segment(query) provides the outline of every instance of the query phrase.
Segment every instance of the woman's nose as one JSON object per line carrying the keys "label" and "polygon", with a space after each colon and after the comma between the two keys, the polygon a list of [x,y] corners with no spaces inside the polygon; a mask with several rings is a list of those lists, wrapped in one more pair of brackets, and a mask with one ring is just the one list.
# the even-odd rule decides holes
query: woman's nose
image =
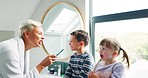
{"label": "woman's nose", "polygon": [[42,35],[41,39],[43,39],[41,40],[45,39],[44,35]]}

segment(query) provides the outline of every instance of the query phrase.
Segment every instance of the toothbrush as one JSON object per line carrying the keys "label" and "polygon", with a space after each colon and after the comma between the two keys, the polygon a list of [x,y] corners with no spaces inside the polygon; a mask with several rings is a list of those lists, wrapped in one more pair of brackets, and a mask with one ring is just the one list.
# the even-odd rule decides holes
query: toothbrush
{"label": "toothbrush", "polygon": [[61,51],[56,54],[57,57],[64,49],[61,50]]}

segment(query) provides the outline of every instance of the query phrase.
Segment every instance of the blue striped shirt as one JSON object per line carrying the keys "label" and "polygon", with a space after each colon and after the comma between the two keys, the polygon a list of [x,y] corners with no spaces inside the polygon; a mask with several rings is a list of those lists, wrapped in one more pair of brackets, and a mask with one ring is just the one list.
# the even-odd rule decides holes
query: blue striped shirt
{"label": "blue striped shirt", "polygon": [[77,55],[77,53],[74,53],[71,57],[70,62],[69,60],[69,65],[65,74],[64,78],[87,78],[88,73],[93,69],[94,60],[92,55],[90,53],[86,52],[80,55]]}

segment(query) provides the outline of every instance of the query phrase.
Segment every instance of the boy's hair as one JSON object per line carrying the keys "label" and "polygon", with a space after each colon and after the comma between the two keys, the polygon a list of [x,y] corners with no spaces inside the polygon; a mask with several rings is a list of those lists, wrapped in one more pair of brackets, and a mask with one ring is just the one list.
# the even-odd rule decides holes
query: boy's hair
{"label": "boy's hair", "polygon": [[28,19],[27,21],[22,24],[20,29],[21,33],[20,31],[20,37],[24,38],[22,37],[24,37],[24,32],[28,31],[32,31],[34,27],[38,27],[43,25],[40,23],[40,22]]}
{"label": "boy's hair", "polygon": [[85,46],[87,46],[89,41],[88,33],[82,30],[77,30],[73,31],[70,35],[76,36],[74,37],[76,38],[78,42],[83,41]]}

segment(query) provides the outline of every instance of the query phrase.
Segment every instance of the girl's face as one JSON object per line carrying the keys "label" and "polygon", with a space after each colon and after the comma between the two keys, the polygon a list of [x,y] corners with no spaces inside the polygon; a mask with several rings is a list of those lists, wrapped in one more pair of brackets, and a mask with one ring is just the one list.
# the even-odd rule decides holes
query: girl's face
{"label": "girl's face", "polygon": [[113,50],[110,49],[105,46],[101,46],[100,44],[100,52],[99,50],[100,56],[103,61],[112,59],[113,57]]}
{"label": "girl's face", "polygon": [[78,42],[76,38],[74,37],[76,36],[70,35],[70,40],[69,44],[71,48],[72,51],[76,51],[80,49],[80,42]]}

